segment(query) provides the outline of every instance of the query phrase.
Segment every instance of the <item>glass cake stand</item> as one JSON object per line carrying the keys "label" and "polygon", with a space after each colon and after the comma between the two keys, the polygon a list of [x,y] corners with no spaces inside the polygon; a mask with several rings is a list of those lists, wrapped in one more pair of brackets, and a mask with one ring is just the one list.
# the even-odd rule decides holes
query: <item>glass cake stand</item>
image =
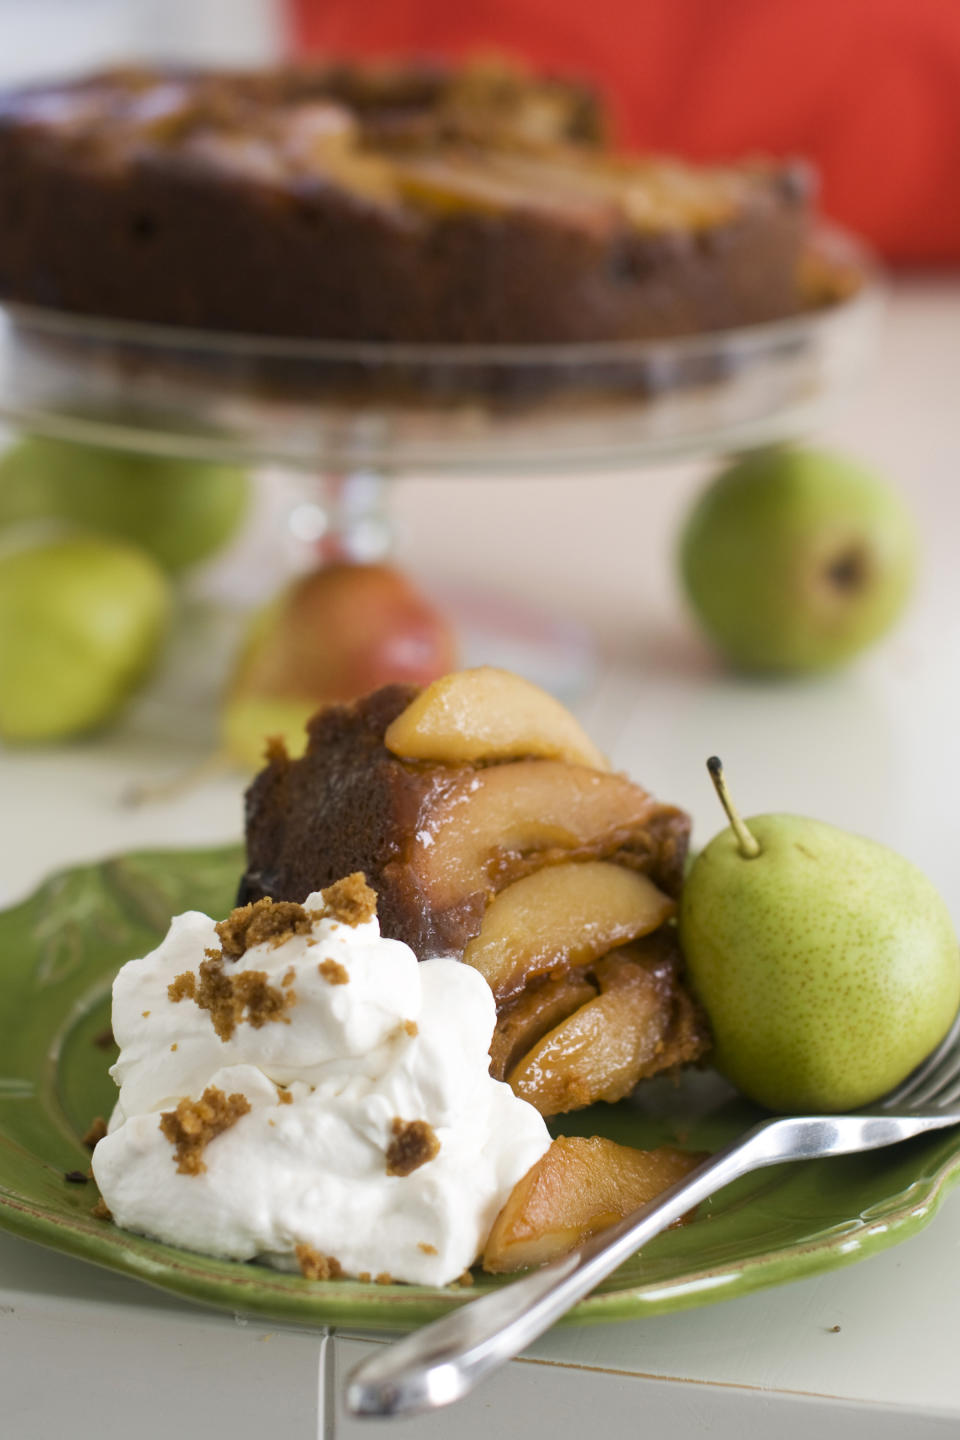
{"label": "glass cake stand", "polygon": [[[583,344],[458,346],[304,340],[194,331],[10,305],[0,307],[0,421],[23,431],[140,452],[285,469],[309,476],[303,502],[291,509],[291,529],[321,559],[378,560],[391,548],[384,482],[399,475],[555,475],[647,466],[784,439],[808,431],[859,374],[876,341],[881,289],[873,260],[856,241],[838,230],[823,230],[815,242],[819,266],[835,280],[838,300],[787,320],[671,340]],[[570,653],[573,632],[548,625],[540,639]]]}

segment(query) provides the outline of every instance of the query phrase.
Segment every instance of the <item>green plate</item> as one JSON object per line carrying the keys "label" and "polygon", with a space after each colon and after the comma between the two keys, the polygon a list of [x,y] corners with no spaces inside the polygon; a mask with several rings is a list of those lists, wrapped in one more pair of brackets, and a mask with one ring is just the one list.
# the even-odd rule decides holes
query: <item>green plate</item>
{"label": "green plate", "polygon": [[[254,1265],[209,1259],[131,1235],[91,1216],[95,1187],[65,1181],[65,1171],[86,1170],[90,1159],[80,1140],[93,1116],[109,1113],[115,1091],[106,1071],[116,1052],[103,1047],[112,978],[121,963],[155,946],[173,914],[191,907],[221,916],[231,908],[242,854],[234,848],[137,854],[57,874],[26,902],[0,916],[0,1225],[17,1234],[210,1305],[308,1324],[402,1329],[428,1320],[501,1281],[479,1276],[474,1290],[309,1281]],[[573,1323],[630,1318],[704,1303],[849,1263],[910,1235],[930,1219],[960,1169],[960,1133],[947,1133],[866,1155],[777,1167],[743,1179],[701,1207],[695,1223],[660,1236],[570,1313]],[[758,1115],[708,1073],[693,1073],[678,1086],[654,1081],[642,1087],[643,1103],[599,1106],[566,1118],[555,1128],[566,1133],[600,1134],[643,1147],[666,1141],[713,1150],[753,1123]]]}

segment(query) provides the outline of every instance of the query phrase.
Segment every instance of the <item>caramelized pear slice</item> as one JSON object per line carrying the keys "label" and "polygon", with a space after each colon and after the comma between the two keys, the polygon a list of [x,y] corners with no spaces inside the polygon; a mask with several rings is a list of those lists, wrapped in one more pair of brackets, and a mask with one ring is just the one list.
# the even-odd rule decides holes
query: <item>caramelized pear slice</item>
{"label": "caramelized pear slice", "polygon": [[610,769],[605,759],[570,713],[550,694],[516,674],[492,667],[479,667],[449,674],[429,684],[389,726],[383,739],[387,749],[402,759],[426,760],[450,765],[510,760],[525,757],[556,759],[603,770]]}
{"label": "caramelized pear slice", "polygon": [[[534,1105],[545,1116],[566,1112],[601,1100],[614,1102],[624,1097],[642,1079],[683,1060],[692,1059],[707,1046],[697,1013],[677,983],[674,961],[658,946],[645,956],[637,947],[612,953],[597,964],[594,970],[602,992],[542,1037],[508,1075],[508,1082],[518,1095]],[[677,1023],[684,1027],[684,1037],[676,1035]]]}
{"label": "caramelized pear slice", "polygon": [[552,865],[519,879],[498,894],[486,909],[478,935],[467,944],[462,959],[484,974],[499,1003],[522,990],[533,976],[589,964],[621,945],[654,931],[675,913],[675,903],[644,875],[609,862],[586,861]]}
{"label": "caramelized pear slice", "polygon": [[453,771],[422,816],[409,851],[408,866],[424,903],[434,912],[473,903],[479,917],[491,897],[520,876],[562,860],[603,859],[616,855],[619,863],[650,872],[668,891],[676,885],[687,834],[687,822],[680,812],[659,802],[621,775],[550,760],[524,760],[478,770]]}
{"label": "caramelized pear slice", "polygon": [[584,1004],[597,996],[597,989],[579,969],[556,976],[551,976],[532,988],[499,1014],[490,1049],[490,1074],[502,1081],[516,1063],[546,1033]]}
{"label": "caramelized pear slice", "polygon": [[641,1207],[671,1185],[685,1178],[706,1156],[669,1147],[646,1151],[623,1146],[604,1138],[559,1137],[515,1186],[493,1225],[482,1257],[483,1269],[498,1274],[545,1263],[569,1252],[583,1241]]}

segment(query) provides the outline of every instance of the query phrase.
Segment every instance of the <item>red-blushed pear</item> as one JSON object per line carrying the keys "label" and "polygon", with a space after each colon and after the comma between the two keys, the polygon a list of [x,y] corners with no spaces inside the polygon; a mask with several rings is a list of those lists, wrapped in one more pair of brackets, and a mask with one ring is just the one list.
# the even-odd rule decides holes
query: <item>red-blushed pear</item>
{"label": "red-blushed pear", "polygon": [[954,928],[944,900],[919,869],[887,847],[812,819],[782,814],[760,815],[744,823],[730,800],[718,759],[707,763],[731,823],[700,852],[684,885],[678,925],[689,979],[711,1022],[716,1067],[748,1097],[777,1112],[835,1112],[871,1104],[908,1075],[943,1038],[960,1004],[960,957]]}
{"label": "red-blushed pear", "polygon": [[249,769],[260,766],[267,736],[281,735],[292,755],[303,752],[305,722],[325,703],[352,700],[393,681],[427,685],[455,664],[455,641],[449,624],[400,572],[384,564],[344,564],[330,565],[300,577],[254,618],[223,701],[222,730],[225,749],[233,761]]}

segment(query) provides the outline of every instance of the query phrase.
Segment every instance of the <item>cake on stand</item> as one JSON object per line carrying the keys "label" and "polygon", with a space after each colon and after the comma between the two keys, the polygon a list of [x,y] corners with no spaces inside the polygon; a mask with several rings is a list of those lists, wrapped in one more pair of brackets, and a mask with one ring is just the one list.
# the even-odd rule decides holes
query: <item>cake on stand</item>
{"label": "cake on stand", "polygon": [[[674,459],[711,455],[793,437],[809,430],[862,369],[875,340],[881,292],[873,262],[853,239],[833,229],[818,235],[818,254],[842,282],[835,302],[789,319],[734,330],[658,341],[552,345],[433,345],[301,340],[184,330],[10,305],[0,307],[0,421],[16,430],[141,453],[232,463],[300,476],[288,522],[289,536],[318,562],[382,560],[392,549],[386,482],[405,475],[441,475],[461,485],[476,475],[578,475],[616,468],[636,471]],[[458,617],[467,661],[511,664],[567,697],[577,691],[589,670],[589,640],[556,616],[520,615],[489,597]]]}

